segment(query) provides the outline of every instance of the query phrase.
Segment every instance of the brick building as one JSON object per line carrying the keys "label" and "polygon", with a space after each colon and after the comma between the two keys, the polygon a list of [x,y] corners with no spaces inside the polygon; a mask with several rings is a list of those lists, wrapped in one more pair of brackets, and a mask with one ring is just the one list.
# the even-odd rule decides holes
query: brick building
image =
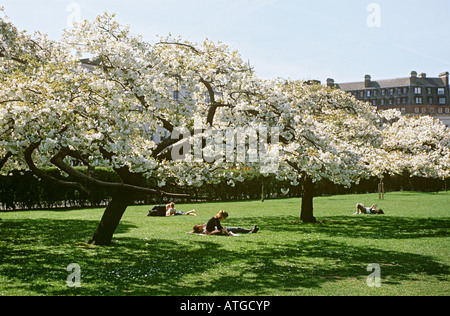
{"label": "brick building", "polygon": [[382,110],[395,108],[407,115],[428,115],[439,118],[448,126],[450,126],[450,100],[449,77],[449,72],[442,73],[437,77],[429,77],[424,73],[418,75],[416,71],[411,71],[411,77],[373,81],[370,75],[365,76],[364,81],[345,83],[335,83],[334,79],[327,79],[327,85],[338,88],[353,94],[358,99],[368,102],[377,107],[378,110]]}

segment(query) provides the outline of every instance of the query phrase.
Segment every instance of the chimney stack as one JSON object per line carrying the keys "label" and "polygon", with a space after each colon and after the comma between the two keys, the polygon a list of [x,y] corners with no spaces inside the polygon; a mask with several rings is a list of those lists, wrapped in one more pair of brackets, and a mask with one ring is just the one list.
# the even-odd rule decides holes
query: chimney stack
{"label": "chimney stack", "polygon": [[369,88],[371,84],[371,76],[369,75],[365,75],[365,88]]}
{"label": "chimney stack", "polygon": [[444,82],[445,86],[449,86],[449,72],[444,72],[439,75],[439,76]]}
{"label": "chimney stack", "polygon": [[335,86],[335,82],[334,79],[330,78],[327,78],[327,86],[329,87],[333,87]]}
{"label": "chimney stack", "polygon": [[411,74],[411,79],[410,77],[411,84],[415,84],[417,80],[417,73],[416,71],[412,71]]}

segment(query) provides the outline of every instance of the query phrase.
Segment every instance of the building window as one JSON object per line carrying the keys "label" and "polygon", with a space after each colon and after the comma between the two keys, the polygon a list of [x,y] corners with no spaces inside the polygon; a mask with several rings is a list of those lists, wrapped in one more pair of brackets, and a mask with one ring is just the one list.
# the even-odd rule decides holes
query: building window
{"label": "building window", "polygon": [[392,88],[390,89],[389,90],[389,94],[390,96],[394,95],[394,89]]}
{"label": "building window", "polygon": [[441,105],[445,105],[446,103],[446,98],[439,98],[439,104]]}
{"label": "building window", "polygon": [[417,113],[419,113],[419,107],[415,107],[415,108],[414,112]]}
{"label": "building window", "polygon": [[421,97],[416,97],[415,99],[415,103],[418,104],[423,104],[423,98]]}
{"label": "building window", "polygon": [[443,112],[443,108],[438,108],[438,114],[442,114]]}
{"label": "building window", "polygon": [[427,94],[430,95],[432,94],[432,88],[427,88]]}
{"label": "building window", "polygon": [[438,88],[438,95],[444,95],[445,93],[445,89],[443,88]]}
{"label": "building window", "polygon": [[450,109],[449,108],[445,108],[445,113],[448,114],[450,113]]}
{"label": "building window", "polygon": [[402,99],[402,104],[406,104],[408,99],[405,97],[403,98]]}
{"label": "building window", "polygon": [[428,100],[428,102],[430,105],[433,104],[433,97],[429,97]]}
{"label": "building window", "polygon": [[421,94],[422,92],[422,88],[421,87],[418,87],[414,88],[414,93],[417,94]]}
{"label": "building window", "polygon": [[405,87],[403,89],[403,94],[407,94],[408,93],[408,89],[409,88]]}
{"label": "building window", "polygon": [[421,108],[421,113],[426,113],[426,108],[424,107]]}
{"label": "building window", "polygon": [[371,91],[369,90],[366,91],[366,96],[369,97],[371,96]]}
{"label": "building window", "polygon": [[381,91],[381,95],[384,96],[385,96],[385,89],[382,89]]}
{"label": "building window", "polygon": [[380,105],[383,106],[385,105],[385,100],[383,99],[380,100]]}
{"label": "building window", "polygon": [[406,108],[401,108],[401,113],[404,114],[406,113]]}

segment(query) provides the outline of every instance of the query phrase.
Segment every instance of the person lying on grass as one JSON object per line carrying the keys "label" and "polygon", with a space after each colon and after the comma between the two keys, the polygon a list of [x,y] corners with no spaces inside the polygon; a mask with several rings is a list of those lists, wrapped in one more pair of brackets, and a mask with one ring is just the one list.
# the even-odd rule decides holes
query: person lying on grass
{"label": "person lying on grass", "polygon": [[175,208],[174,202],[172,202],[166,205],[166,216],[170,216],[185,215],[189,215],[198,216],[198,215],[195,210],[187,211],[189,212],[177,211]]}
{"label": "person lying on grass", "polygon": [[374,204],[370,207],[366,207],[365,205],[361,203],[357,203],[356,206],[356,213],[355,211],[354,215],[365,213],[363,214],[384,214],[383,210],[381,209],[376,210],[376,204]]}
{"label": "person lying on grass", "polygon": [[245,233],[256,233],[259,231],[259,227],[255,225],[252,229],[248,229],[240,227],[223,227],[219,221],[224,220],[228,217],[228,213],[225,211],[221,211],[209,220],[207,224],[195,225],[190,233],[197,233],[201,234],[202,233],[206,235],[222,235],[229,236],[234,234]]}

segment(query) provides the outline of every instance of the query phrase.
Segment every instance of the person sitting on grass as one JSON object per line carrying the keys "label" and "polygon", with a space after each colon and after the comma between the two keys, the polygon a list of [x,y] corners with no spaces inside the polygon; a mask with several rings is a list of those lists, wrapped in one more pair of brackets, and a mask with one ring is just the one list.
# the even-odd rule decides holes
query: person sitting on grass
{"label": "person sitting on grass", "polygon": [[243,234],[250,233],[256,233],[259,231],[259,227],[255,225],[252,229],[248,229],[240,227],[223,227],[219,221],[224,220],[228,217],[228,213],[225,211],[221,211],[209,220],[207,224],[195,225],[190,233],[203,233],[207,235],[223,235],[228,236],[234,234],[245,233]]}
{"label": "person sitting on grass", "polygon": [[357,203],[356,206],[356,213],[355,211],[354,215],[365,213],[363,214],[384,214],[383,210],[381,209],[376,210],[376,205],[374,204],[370,207],[366,207],[365,205],[361,203]]}
{"label": "person sitting on grass", "polygon": [[177,211],[175,208],[174,202],[172,202],[166,205],[166,216],[170,216],[185,215],[189,215],[198,216],[198,215],[195,210],[187,211],[189,212]]}
{"label": "person sitting on grass", "polygon": [[[259,227],[256,225],[251,229],[250,229],[239,227],[224,227],[229,233],[238,234],[243,234],[256,233],[259,231]],[[195,225],[194,224],[193,230],[188,233],[195,234],[205,234],[206,222],[205,224]]]}
{"label": "person sitting on grass", "polygon": [[219,213],[212,217],[207,223],[205,229],[205,234],[208,235],[229,235],[229,232],[221,225],[220,221],[225,220],[227,219],[229,215],[226,211],[220,210]]}

